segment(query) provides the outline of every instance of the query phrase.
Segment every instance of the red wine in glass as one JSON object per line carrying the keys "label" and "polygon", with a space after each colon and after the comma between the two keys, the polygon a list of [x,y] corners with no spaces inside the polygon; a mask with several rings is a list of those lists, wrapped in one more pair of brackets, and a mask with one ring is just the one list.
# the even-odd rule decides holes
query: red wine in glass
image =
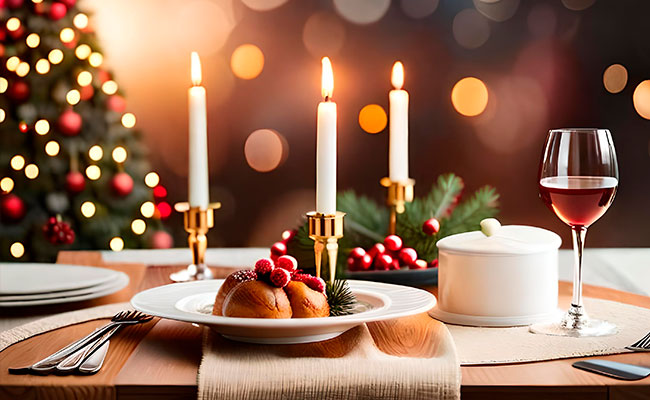
{"label": "red wine in glass", "polygon": [[539,185],[540,196],[542,200],[562,221],[571,226],[588,227],[597,220],[607,211],[615,196],[619,180],[613,177],[585,176],[557,176],[541,178]]}

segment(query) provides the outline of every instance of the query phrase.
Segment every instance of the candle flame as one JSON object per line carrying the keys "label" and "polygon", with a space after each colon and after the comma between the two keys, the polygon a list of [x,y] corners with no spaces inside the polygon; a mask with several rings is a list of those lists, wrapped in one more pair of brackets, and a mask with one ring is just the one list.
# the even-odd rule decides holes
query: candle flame
{"label": "candle flame", "polygon": [[330,99],[332,95],[334,84],[333,74],[332,67],[331,63],[328,57],[324,57],[322,60],[322,96],[326,101]]}
{"label": "candle flame", "polygon": [[400,61],[396,61],[394,65],[392,71],[391,80],[392,84],[396,90],[400,90],[402,88],[404,81],[404,70],[403,65]]}
{"label": "candle flame", "polygon": [[200,86],[202,79],[201,66],[200,59],[197,52],[191,52],[191,79],[194,86]]}

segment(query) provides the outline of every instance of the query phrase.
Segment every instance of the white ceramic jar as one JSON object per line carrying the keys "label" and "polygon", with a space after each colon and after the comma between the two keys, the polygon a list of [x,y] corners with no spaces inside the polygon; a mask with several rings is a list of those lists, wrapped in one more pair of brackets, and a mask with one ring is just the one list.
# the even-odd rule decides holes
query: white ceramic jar
{"label": "white ceramic jar", "polygon": [[493,235],[488,237],[480,231],[462,233],[441,239],[437,244],[439,250],[438,305],[430,312],[435,318],[451,323],[476,326],[507,326],[526,325],[551,319],[557,312],[558,290],[558,250],[562,239],[553,232],[536,227],[512,225],[500,227]]}

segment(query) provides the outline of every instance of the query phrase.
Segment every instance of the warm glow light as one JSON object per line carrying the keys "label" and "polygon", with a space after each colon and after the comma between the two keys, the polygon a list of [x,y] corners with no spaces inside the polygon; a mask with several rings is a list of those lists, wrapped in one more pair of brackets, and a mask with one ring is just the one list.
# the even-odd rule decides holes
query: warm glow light
{"label": "warm glow light", "polygon": [[6,26],[9,31],[15,31],[19,29],[21,25],[21,23],[19,19],[15,17],[11,17],[13,18],[9,18],[6,23]]}
{"label": "warm glow light", "polygon": [[34,126],[36,133],[40,135],[44,135],[48,133],[50,129],[50,125],[48,121],[44,119],[41,119],[36,122]]}
{"label": "warm glow light", "polygon": [[9,177],[4,177],[0,182],[0,190],[5,194],[6,194],[12,191],[14,187],[14,181]]}
{"label": "warm glow light", "polygon": [[21,258],[24,254],[25,250],[23,244],[19,242],[15,242],[10,246],[10,251],[11,255],[15,258]]}
{"label": "warm glow light", "polygon": [[96,165],[89,165],[86,169],[86,175],[89,179],[94,180],[98,180],[101,176],[101,169]]}
{"label": "warm glow light", "polygon": [[324,99],[328,100],[332,96],[334,85],[334,81],[332,67],[329,57],[322,57],[322,95]]}
{"label": "warm glow light", "polygon": [[456,83],[452,90],[451,99],[453,105],[457,112],[463,115],[472,117],[481,114],[486,108],[488,101],[488,91],[486,86],[480,79],[473,77],[466,77]]}
{"label": "warm glow light", "polygon": [[92,74],[88,71],[81,71],[77,77],[77,81],[80,86],[87,86],[91,84],[93,78]]}
{"label": "warm glow light", "polygon": [[141,214],[146,218],[151,218],[154,214],[155,210],[155,206],[153,202],[149,201],[147,201],[141,205],[140,210]]}
{"label": "warm glow light", "polygon": [[627,83],[628,75],[626,68],[620,64],[613,64],[608,67],[605,71],[603,75],[603,82],[605,87],[608,92],[613,93],[618,93],[622,91],[625,87]]}
{"label": "warm glow light", "polygon": [[392,71],[391,78],[391,82],[394,87],[394,88],[398,90],[402,88],[404,81],[404,70],[403,65],[400,61],[396,61],[393,66]]}
{"label": "warm glow light", "polygon": [[76,28],[81,29],[85,29],[88,25],[88,17],[86,14],[80,13],[73,18],[73,23]]}
{"label": "warm glow light", "polygon": [[30,67],[28,63],[26,62],[20,62],[20,63],[16,69],[16,74],[20,77],[24,77],[29,73]]}
{"label": "warm glow light", "polygon": [[89,64],[93,67],[99,67],[103,62],[103,56],[102,54],[97,52],[93,52],[89,57],[88,62],[89,60]]}
{"label": "warm glow light", "polygon": [[98,161],[102,159],[103,155],[103,151],[101,147],[98,145],[93,145],[89,150],[89,158],[94,161]]}
{"label": "warm glow light", "polygon": [[75,37],[75,33],[73,29],[68,27],[61,29],[60,36],[60,40],[64,43],[68,43],[73,41]]}
{"label": "warm glow light", "polygon": [[133,232],[137,235],[140,235],[144,233],[146,229],[146,224],[144,220],[140,219],[136,219],[132,221],[131,228]]}
{"label": "warm glow light", "polygon": [[121,146],[115,147],[112,153],[112,157],[115,162],[120,163],[124,163],[127,158],[127,152],[125,148]]}
{"label": "warm glow light", "polygon": [[19,170],[23,168],[25,164],[25,158],[20,155],[16,155],[10,159],[10,166],[15,170]]}
{"label": "warm glow light", "polygon": [[380,105],[374,104],[370,104],[363,107],[359,113],[358,121],[361,127],[367,133],[375,134],[384,130],[387,124],[387,115],[384,109]]}
{"label": "warm glow light", "polygon": [[66,95],[66,98],[67,102],[71,105],[75,105],[79,103],[81,96],[79,91],[75,89],[72,89],[74,90],[70,90]]}
{"label": "warm glow light", "polygon": [[134,114],[130,113],[125,113],[122,117],[121,121],[123,126],[127,128],[131,128],[135,126],[136,122],[136,118]]}
{"label": "warm glow light", "polygon": [[111,80],[104,82],[102,86],[102,90],[105,94],[112,95],[116,93],[118,89],[118,86],[116,82],[112,80]]}
{"label": "warm glow light", "polygon": [[645,80],[640,83],[636,88],[633,94],[633,103],[636,110],[638,114],[642,117],[646,119],[650,119],[650,80]]}
{"label": "warm glow light", "polygon": [[115,237],[110,240],[110,241],[109,245],[111,249],[112,250],[117,252],[123,250],[124,246],[124,242],[122,238],[120,237]]}
{"label": "warm glow light", "polygon": [[25,174],[28,179],[35,179],[38,177],[39,171],[38,167],[34,164],[28,164],[25,168],[24,170]]}
{"label": "warm glow light", "polygon": [[202,79],[202,75],[200,59],[197,52],[191,52],[191,81],[194,86],[200,86]]}
{"label": "warm glow light", "polygon": [[244,152],[247,163],[253,169],[259,172],[269,172],[275,169],[285,161],[288,155],[288,144],[285,138],[277,132],[270,129],[259,129],[250,134],[245,143],[244,148]]}
{"label": "warm glow light", "polygon": [[5,93],[8,88],[8,81],[6,78],[2,77],[0,77],[0,93]]}
{"label": "warm glow light", "polygon": [[36,71],[40,74],[45,74],[49,72],[50,70],[50,63],[48,60],[44,59],[39,59],[36,63],[35,67]]}
{"label": "warm glow light", "polygon": [[42,3],[43,0],[32,0],[33,3],[38,4]]}
{"label": "warm glow light", "polygon": [[236,48],[231,57],[231,68],[236,77],[243,79],[247,79],[247,80],[256,78],[262,71],[264,66],[264,55],[260,48],[252,44],[245,44]]}
{"label": "warm glow light", "polygon": [[0,123],[4,122],[6,115],[6,113],[4,109],[0,108]]}
{"label": "warm glow light", "polygon": [[40,37],[39,35],[35,33],[31,33],[31,34],[27,36],[26,41],[27,46],[31,48],[37,48],[40,43]]}
{"label": "warm glow light", "polygon": [[10,71],[16,71],[16,70],[20,63],[20,59],[16,56],[11,56],[13,57],[8,58],[6,62],[6,68]]}
{"label": "warm glow light", "polygon": [[60,145],[55,141],[50,141],[46,143],[45,148],[45,152],[50,156],[57,156],[60,150]]}
{"label": "warm glow light", "polygon": [[62,61],[64,57],[64,53],[59,49],[54,49],[49,52],[48,57],[49,61],[53,64],[58,64]]}
{"label": "warm glow light", "polygon": [[144,179],[145,183],[148,187],[153,188],[158,185],[160,180],[158,174],[154,172],[151,172],[146,175]]}
{"label": "warm glow light", "polygon": [[95,214],[96,210],[96,207],[94,203],[90,201],[85,201],[87,202],[82,203],[80,209],[81,212],[83,216],[87,218],[91,218]]}
{"label": "warm glow light", "polygon": [[90,47],[86,44],[80,44],[75,50],[75,56],[81,60],[83,60],[89,57],[92,51]]}

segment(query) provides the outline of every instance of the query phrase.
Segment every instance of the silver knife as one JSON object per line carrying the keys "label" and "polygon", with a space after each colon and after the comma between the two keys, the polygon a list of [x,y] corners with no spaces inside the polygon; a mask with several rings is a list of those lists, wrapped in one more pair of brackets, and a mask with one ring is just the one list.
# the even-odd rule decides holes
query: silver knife
{"label": "silver knife", "polygon": [[650,376],[650,368],[636,365],[628,364],[605,360],[597,359],[586,361],[579,361],[571,364],[576,368],[618,379],[625,380],[639,380]]}

